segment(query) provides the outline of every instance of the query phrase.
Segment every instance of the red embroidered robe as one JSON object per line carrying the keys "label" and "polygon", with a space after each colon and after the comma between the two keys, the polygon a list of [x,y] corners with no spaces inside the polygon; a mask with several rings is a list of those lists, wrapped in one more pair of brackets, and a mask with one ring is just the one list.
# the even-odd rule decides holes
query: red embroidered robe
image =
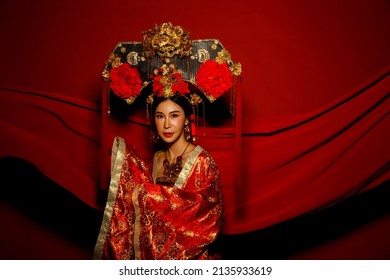
{"label": "red embroidered robe", "polygon": [[[153,183],[157,174],[151,174],[149,167],[133,147],[122,138],[118,137],[113,141],[111,179],[105,211],[98,239],[95,248],[94,259],[208,259],[213,257],[209,255],[209,247],[216,239],[222,228],[223,216],[223,209],[221,187],[218,168],[208,153],[199,146],[194,149],[185,163],[174,186],[169,187]],[[156,154],[153,164],[156,168]]]}

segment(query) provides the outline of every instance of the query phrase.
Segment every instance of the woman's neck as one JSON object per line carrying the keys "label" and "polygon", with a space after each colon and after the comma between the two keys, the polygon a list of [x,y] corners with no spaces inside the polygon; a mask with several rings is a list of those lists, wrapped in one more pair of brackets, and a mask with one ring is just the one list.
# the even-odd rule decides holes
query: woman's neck
{"label": "woman's neck", "polygon": [[175,143],[171,143],[173,144],[167,146],[167,151],[170,161],[175,161],[178,156],[182,156],[187,152],[190,145],[190,143],[183,139],[182,141],[176,141]]}

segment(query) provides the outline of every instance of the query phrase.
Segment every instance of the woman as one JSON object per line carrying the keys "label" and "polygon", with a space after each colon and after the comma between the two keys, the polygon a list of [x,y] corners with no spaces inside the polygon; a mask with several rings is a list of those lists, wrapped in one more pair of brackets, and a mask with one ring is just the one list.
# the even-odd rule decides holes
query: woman
{"label": "woman", "polygon": [[208,259],[215,258],[210,249],[215,242],[222,228],[223,212],[221,186],[218,168],[209,154],[198,145],[196,146],[189,141],[189,122],[192,109],[187,98],[178,94],[168,98],[155,98],[153,105],[153,115],[155,128],[160,141],[165,144],[165,149],[155,152],[152,171],[138,153],[124,139],[117,137],[114,142],[112,154],[112,169],[110,187],[102,225],[95,249],[94,259]]}

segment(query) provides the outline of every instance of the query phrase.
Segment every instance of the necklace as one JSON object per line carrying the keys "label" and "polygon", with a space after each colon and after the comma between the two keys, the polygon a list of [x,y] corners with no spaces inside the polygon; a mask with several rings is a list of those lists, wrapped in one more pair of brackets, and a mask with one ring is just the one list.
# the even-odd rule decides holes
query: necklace
{"label": "necklace", "polygon": [[167,158],[167,154],[165,151],[165,157],[163,161],[163,165],[164,169],[163,174],[161,177],[157,178],[157,182],[164,184],[173,185],[176,181],[180,172],[181,172],[182,168],[183,156],[188,148],[190,143],[188,141],[188,143],[182,154],[177,157],[175,162],[171,163],[169,161]]}

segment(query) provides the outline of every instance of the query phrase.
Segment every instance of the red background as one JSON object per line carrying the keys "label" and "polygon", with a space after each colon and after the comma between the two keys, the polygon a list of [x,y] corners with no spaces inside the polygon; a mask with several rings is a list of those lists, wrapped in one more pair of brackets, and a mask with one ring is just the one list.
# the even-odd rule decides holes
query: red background
{"label": "red background", "polygon": [[[32,163],[44,174],[70,192],[89,207],[99,208],[99,175],[101,85],[100,75],[103,64],[119,41],[142,41],[141,31],[151,28],[154,24],[169,21],[190,31],[191,39],[219,39],[232,56],[233,60],[242,64],[243,134],[243,166],[241,171],[244,191],[237,194],[230,181],[226,182],[228,217],[226,233],[232,234],[247,233],[285,221],[348,196],[357,190],[367,190],[380,185],[389,178],[388,163],[389,158],[388,143],[389,84],[390,48],[390,5],[388,1],[276,1],[199,1],[195,2],[127,1],[40,1],[30,2],[2,1],[0,5],[1,42],[0,95],[1,155],[19,157]],[[327,138],[331,144],[290,165],[268,176],[261,172],[273,166],[282,166]],[[323,178],[316,172],[340,154],[344,155],[333,170],[327,170]],[[227,178],[232,167],[226,165],[223,151],[212,151],[220,162]],[[303,121],[308,123],[286,133],[275,133]],[[348,145],[363,135],[370,135],[350,149]],[[343,129],[349,131],[341,137],[330,137]],[[390,221],[387,217],[380,230],[388,229]],[[383,173],[373,179],[371,175],[379,170]],[[355,121],[359,124],[346,129],[349,123]],[[342,101],[357,94],[352,101]],[[4,222],[11,216],[5,215]]]}

